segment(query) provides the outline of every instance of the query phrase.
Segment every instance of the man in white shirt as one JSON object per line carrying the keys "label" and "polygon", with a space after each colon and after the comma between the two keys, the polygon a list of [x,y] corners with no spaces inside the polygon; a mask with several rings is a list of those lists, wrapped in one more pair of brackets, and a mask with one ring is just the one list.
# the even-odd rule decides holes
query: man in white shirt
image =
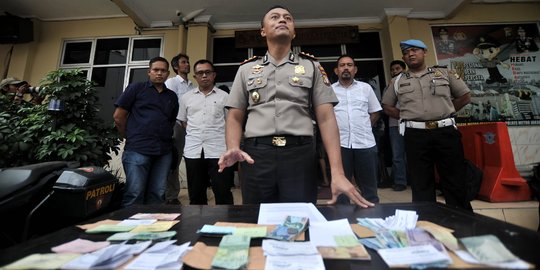
{"label": "man in white shirt", "polygon": [[[174,169],[167,179],[166,198],[166,203],[180,205],[178,198],[180,190],[179,173],[179,165],[183,154],[183,150],[185,142],[185,136],[186,132],[179,121],[178,119],[176,125],[175,123],[173,138],[175,147],[178,153],[173,159],[173,164]],[[190,65],[189,58],[187,55],[180,53],[172,58],[171,65],[177,75],[166,80],[165,85],[177,94],[179,104],[180,104],[182,96],[190,89],[194,88],[194,85],[187,78],[187,76],[190,71]]]}
{"label": "man in white shirt", "polygon": [[225,136],[225,121],[226,113],[225,104],[228,94],[214,85],[216,74],[212,62],[205,60],[199,60],[194,65],[194,75],[199,87],[191,90],[184,94],[181,101],[178,118],[186,129],[186,139],[184,151],[184,158],[186,165],[190,205],[206,205],[208,200],[206,194],[207,186],[211,184],[216,204],[234,204],[231,189],[231,185],[234,174],[233,168],[229,167],[222,172],[218,172],[218,162],[220,155],[226,151]]}
{"label": "man in white shirt", "polygon": [[[339,101],[339,102],[334,108],[340,135],[341,152],[344,171],[347,178],[352,181],[353,175],[362,196],[367,200],[373,203],[379,202],[377,191],[378,159],[378,152],[376,142],[372,131],[372,127],[377,121],[379,117],[379,113],[382,109],[376,96],[373,90],[369,84],[355,80],[357,69],[353,58],[347,55],[343,55],[338,58],[337,65],[334,71],[338,77],[339,81],[333,84],[332,87]],[[349,200],[344,196],[339,196],[338,201],[342,203]]]}

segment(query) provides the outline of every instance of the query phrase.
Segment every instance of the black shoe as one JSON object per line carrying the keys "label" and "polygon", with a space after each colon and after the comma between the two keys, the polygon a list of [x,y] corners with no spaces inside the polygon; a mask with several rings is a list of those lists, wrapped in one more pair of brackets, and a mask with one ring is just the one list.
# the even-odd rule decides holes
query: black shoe
{"label": "black shoe", "polygon": [[166,203],[166,204],[171,205],[181,205],[181,202],[177,199],[169,199],[171,200],[167,200]]}
{"label": "black shoe", "polygon": [[385,181],[381,182],[380,181],[377,185],[378,188],[388,188],[392,187],[392,183]]}
{"label": "black shoe", "polygon": [[393,191],[404,191],[406,188],[406,186],[401,184],[395,184],[393,187]]}

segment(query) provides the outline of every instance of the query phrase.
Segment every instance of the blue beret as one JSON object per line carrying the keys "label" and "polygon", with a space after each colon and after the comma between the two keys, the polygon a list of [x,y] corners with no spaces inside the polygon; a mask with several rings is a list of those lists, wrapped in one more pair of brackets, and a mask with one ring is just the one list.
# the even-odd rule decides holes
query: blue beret
{"label": "blue beret", "polygon": [[400,42],[400,47],[402,51],[403,51],[409,48],[414,47],[425,49],[427,49],[427,47],[421,40],[417,40],[411,39],[409,40],[408,40]]}

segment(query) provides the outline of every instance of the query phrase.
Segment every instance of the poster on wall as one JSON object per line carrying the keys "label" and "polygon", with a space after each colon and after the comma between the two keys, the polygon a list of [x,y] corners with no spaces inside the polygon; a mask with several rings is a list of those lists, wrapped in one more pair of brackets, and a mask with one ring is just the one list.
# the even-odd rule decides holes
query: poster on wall
{"label": "poster on wall", "polygon": [[452,69],[462,78],[471,90],[471,103],[458,112],[458,121],[464,123],[470,123],[500,121],[504,121],[509,125],[540,125],[540,39],[538,23],[519,23],[517,24],[457,25],[446,25],[432,26],[432,34],[438,65],[442,65]]}

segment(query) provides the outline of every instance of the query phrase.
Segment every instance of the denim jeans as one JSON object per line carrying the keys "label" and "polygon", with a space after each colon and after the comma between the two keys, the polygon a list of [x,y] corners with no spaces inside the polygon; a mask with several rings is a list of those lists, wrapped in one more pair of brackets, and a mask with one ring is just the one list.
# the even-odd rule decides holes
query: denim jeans
{"label": "denim jeans", "polygon": [[389,134],[392,152],[392,169],[394,184],[407,185],[407,176],[406,165],[405,152],[404,137],[399,134],[399,126],[390,126],[389,129]]}
{"label": "denim jeans", "polygon": [[123,154],[122,161],[126,177],[126,184],[125,191],[122,202],[122,206],[126,207],[133,204],[159,204],[164,202],[167,177],[169,172],[172,159],[172,152],[159,156],[144,155],[133,151],[126,150]]}

